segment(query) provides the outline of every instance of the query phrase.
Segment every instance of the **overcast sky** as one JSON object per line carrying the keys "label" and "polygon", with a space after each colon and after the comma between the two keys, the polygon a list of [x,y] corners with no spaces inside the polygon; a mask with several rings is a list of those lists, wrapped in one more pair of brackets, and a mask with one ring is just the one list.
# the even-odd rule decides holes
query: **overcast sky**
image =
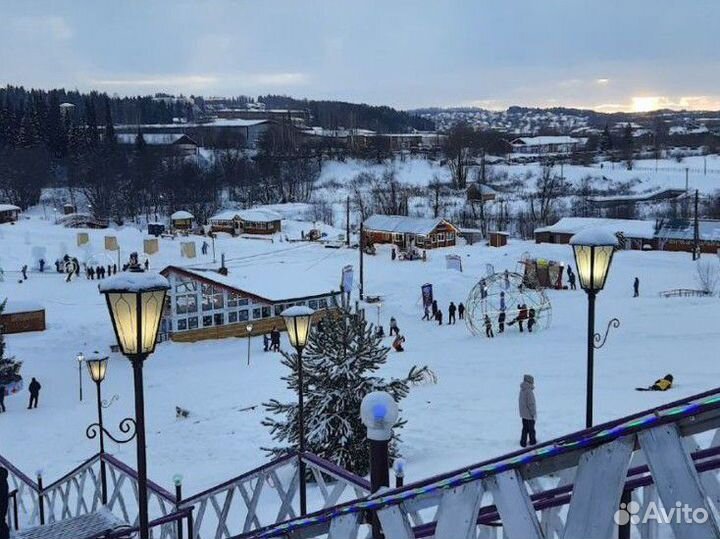
{"label": "overcast sky", "polygon": [[121,94],[145,94],[159,91],[206,95],[224,95],[276,93],[301,97],[338,99],[409,108],[428,106],[479,106],[498,109],[511,105],[588,107],[606,111],[647,109],[657,107],[720,109],[720,0],[365,0],[110,0],[0,0],[0,84],[101,90]]}

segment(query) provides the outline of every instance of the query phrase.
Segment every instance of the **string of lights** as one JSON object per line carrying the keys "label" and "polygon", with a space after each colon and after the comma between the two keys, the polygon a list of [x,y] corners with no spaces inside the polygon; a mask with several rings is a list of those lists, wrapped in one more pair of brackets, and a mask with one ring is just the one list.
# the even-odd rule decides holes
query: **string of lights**
{"label": "string of lights", "polygon": [[595,446],[658,424],[677,420],[720,407],[720,395],[716,395],[665,410],[661,410],[610,428],[590,433],[584,437],[527,452],[507,460],[486,465],[434,483],[385,495],[375,499],[365,500],[339,507],[335,510],[321,513],[281,524],[269,530],[253,536],[258,539],[267,539],[284,535],[294,530],[330,521],[341,516],[368,510],[375,511],[419,497],[458,487],[516,467],[543,460],[584,447]]}

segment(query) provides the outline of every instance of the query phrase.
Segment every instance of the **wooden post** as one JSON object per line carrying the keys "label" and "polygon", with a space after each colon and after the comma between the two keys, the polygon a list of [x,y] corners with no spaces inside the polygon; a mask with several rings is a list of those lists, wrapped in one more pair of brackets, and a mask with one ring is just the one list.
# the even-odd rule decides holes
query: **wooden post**
{"label": "wooden post", "polygon": [[363,262],[364,254],[364,224],[361,220],[359,230],[359,249],[360,253],[359,258],[360,275],[359,284],[359,296],[360,300],[364,300],[364,266]]}
{"label": "wooden post", "polygon": [[351,197],[347,196],[346,201],[346,246],[348,246],[349,248],[350,242],[350,198]]}

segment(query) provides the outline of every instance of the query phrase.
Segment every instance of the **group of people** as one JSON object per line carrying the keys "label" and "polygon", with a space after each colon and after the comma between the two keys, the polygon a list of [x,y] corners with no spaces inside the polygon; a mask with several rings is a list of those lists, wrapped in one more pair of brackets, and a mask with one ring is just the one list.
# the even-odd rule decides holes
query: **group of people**
{"label": "group of people", "polygon": [[[505,325],[512,326],[517,323],[520,332],[523,333],[525,325],[531,334],[536,323],[536,312],[534,308],[528,308],[527,304],[517,304],[517,315],[511,320],[507,321],[507,309],[505,296],[505,292],[500,292],[500,302],[498,318],[498,333],[503,333],[505,330]],[[489,314],[485,314],[484,319],[484,325],[487,338],[494,338],[493,324]]]}
{"label": "group of people", "polygon": [[263,348],[265,352],[269,351],[278,352],[280,351],[280,331],[274,325],[269,335],[267,334],[263,334]]}
{"label": "group of people", "polygon": [[[424,306],[424,313],[422,320],[432,321],[433,320],[437,321],[439,326],[443,324],[443,311],[438,307],[437,300],[433,299],[430,305],[426,304]],[[451,301],[448,308],[448,319],[447,321],[448,325],[452,325],[456,323],[457,318],[463,321],[465,314],[465,305],[461,302],[456,306],[454,302]]]}
{"label": "group of people", "polygon": [[[40,391],[42,387],[40,383],[33,377],[28,387],[28,389],[30,396],[29,400],[28,409],[32,409],[37,408],[38,404],[39,396]],[[0,413],[6,412],[5,399],[6,394],[7,390],[4,386],[0,385]]]}
{"label": "group of people", "polygon": [[97,277],[98,280],[104,279],[107,275],[108,277],[117,273],[117,264],[108,264],[107,267],[100,265],[95,267],[91,266],[86,266],[86,278],[92,280],[93,280]]}

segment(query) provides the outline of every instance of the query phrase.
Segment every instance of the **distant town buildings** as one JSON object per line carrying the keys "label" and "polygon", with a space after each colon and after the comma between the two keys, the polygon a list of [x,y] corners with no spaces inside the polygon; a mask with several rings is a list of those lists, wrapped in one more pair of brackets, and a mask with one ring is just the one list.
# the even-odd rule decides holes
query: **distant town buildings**
{"label": "distant town buildings", "polygon": [[364,220],[364,240],[374,243],[392,243],[403,249],[415,247],[422,249],[429,249],[452,246],[456,245],[456,238],[459,233],[459,229],[445,219],[439,218],[425,218],[390,215],[383,215],[375,214]]}
{"label": "distant town buildings", "polygon": [[244,210],[226,210],[217,214],[210,218],[211,231],[216,232],[225,232],[233,235],[248,234],[258,234],[263,235],[276,233],[281,231],[281,216],[277,213],[271,210],[259,208]]}
{"label": "distant town buildings", "polygon": [[568,154],[581,149],[588,140],[585,138],[576,138],[568,136],[538,136],[536,137],[521,137],[513,139],[510,144],[512,148],[513,153],[520,154],[544,155],[563,154]]}

